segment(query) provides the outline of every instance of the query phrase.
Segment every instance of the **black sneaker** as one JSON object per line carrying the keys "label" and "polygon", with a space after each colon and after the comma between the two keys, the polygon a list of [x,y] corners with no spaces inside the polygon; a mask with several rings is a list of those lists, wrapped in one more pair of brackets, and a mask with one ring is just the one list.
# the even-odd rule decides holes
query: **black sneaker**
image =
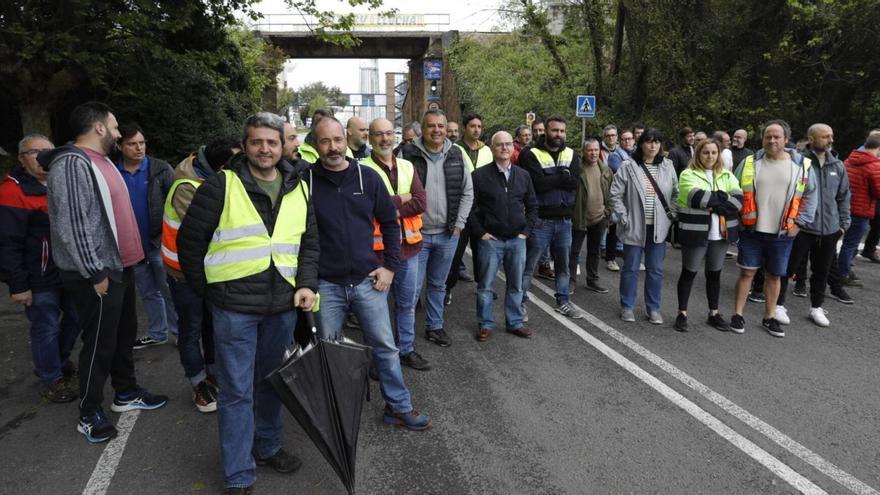
{"label": "black sneaker", "polygon": [[711,326],[717,330],[724,332],[731,331],[731,327],[720,313],[716,313],[716,314],[708,316],[706,323]]}
{"label": "black sneaker", "polygon": [[609,292],[609,290],[599,284],[595,281],[588,281],[585,286],[587,289],[597,293],[604,294]]}
{"label": "black sneaker", "polygon": [[89,443],[95,444],[105,442],[117,436],[117,431],[113,424],[108,420],[103,411],[100,409],[93,414],[81,417],[76,429],[84,435]]}
{"label": "black sneaker", "polygon": [[449,347],[451,344],[451,342],[447,335],[445,331],[441,328],[436,330],[427,330],[425,336],[427,340],[436,344],[442,347]]}
{"label": "black sneaker", "polygon": [[294,455],[288,454],[283,448],[278,450],[275,454],[267,458],[255,458],[256,465],[261,466],[268,466],[273,468],[276,472],[283,473],[292,473],[298,470],[302,465],[302,461]]}
{"label": "black sneaker", "polygon": [[796,282],[792,291],[792,295],[799,297],[807,297],[808,294],[806,285],[806,281],[798,279]]}
{"label": "black sneaker", "polygon": [[400,362],[404,365],[416,370],[423,370],[421,371],[429,370],[431,367],[428,361],[423,358],[415,351],[400,356]]}
{"label": "black sneaker", "polygon": [[674,325],[674,329],[679,332],[688,332],[688,319],[686,315],[680,312],[676,317]]}
{"label": "black sneaker", "polygon": [[111,406],[111,410],[118,413],[135,410],[154,410],[162,407],[168,402],[168,397],[163,395],[154,395],[142,388],[139,388],[134,392],[122,395],[117,393]]}
{"label": "black sneaker", "polygon": [[876,251],[868,253],[869,252],[862,251],[861,256],[865,258],[873,263],[880,263],[880,255]]}
{"label": "black sneaker", "polygon": [[861,281],[852,270],[850,273],[844,277],[843,276],[842,283],[845,286],[855,287],[859,288],[864,286]]}
{"label": "black sneaker", "polygon": [[748,296],[748,300],[752,302],[758,303],[762,303],[766,302],[766,299],[764,293],[762,292],[751,291]]}
{"label": "black sneaker", "polygon": [[469,274],[466,270],[461,270],[458,275],[458,279],[459,281],[468,282],[472,282],[474,281],[474,277]]}
{"label": "black sneaker", "polygon": [[737,334],[743,334],[745,331],[745,321],[742,315],[734,314],[731,319],[730,327],[730,331]]}
{"label": "black sneaker", "polygon": [[842,288],[836,290],[830,290],[831,297],[835,299],[843,304],[850,305],[854,304],[854,301],[844,289]]}
{"label": "black sneaker", "polygon": [[771,318],[762,320],[762,325],[767,332],[774,337],[781,338],[785,336],[785,332],[779,323],[775,318]]}
{"label": "black sneaker", "polygon": [[146,336],[136,340],[132,348],[133,350],[137,350],[149,347],[161,345],[165,344],[169,341],[167,338],[160,340],[154,339],[148,336]]}
{"label": "black sneaker", "polygon": [[346,317],[344,324],[344,328],[355,329],[360,329],[360,325],[357,319],[353,313],[349,313]]}

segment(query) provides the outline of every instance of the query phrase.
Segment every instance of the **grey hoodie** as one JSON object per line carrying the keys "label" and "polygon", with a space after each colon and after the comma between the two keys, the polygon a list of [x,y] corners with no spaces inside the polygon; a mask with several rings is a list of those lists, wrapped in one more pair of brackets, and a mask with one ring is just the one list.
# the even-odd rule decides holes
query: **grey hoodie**
{"label": "grey hoodie", "polygon": [[[437,160],[432,160],[431,155],[425,148],[421,136],[411,142],[422,154],[427,164],[427,171],[424,186],[427,193],[427,203],[425,211],[422,216],[423,224],[423,231],[428,234],[435,234],[447,231],[448,219],[446,181],[444,166],[447,156],[453,145],[449,139],[445,140],[443,148]],[[460,200],[454,227],[461,229],[465,227],[473,202],[473,188],[471,174],[465,168],[462,184]]]}
{"label": "grey hoodie", "polygon": [[40,154],[38,160],[43,167],[48,169],[48,208],[52,256],[61,273],[62,279],[79,277],[88,279],[96,284],[109,277],[120,282],[123,267],[118,247],[115,223],[110,220],[113,211],[109,191],[103,177],[87,155],[74,145],[66,145]]}

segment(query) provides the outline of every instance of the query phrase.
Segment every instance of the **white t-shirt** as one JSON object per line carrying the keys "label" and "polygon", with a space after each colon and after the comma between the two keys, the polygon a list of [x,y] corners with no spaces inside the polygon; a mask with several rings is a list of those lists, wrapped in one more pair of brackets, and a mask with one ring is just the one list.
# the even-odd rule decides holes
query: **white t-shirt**
{"label": "white t-shirt", "polygon": [[[708,238],[709,241],[715,241],[723,239],[720,232],[720,223],[719,216],[714,213],[711,214]],[[706,176],[711,185],[711,190],[715,191],[715,178],[713,170],[704,170]]]}
{"label": "white t-shirt", "polygon": [[721,151],[721,158],[723,165],[724,169],[732,172],[734,166],[732,154],[731,149],[726,148]]}

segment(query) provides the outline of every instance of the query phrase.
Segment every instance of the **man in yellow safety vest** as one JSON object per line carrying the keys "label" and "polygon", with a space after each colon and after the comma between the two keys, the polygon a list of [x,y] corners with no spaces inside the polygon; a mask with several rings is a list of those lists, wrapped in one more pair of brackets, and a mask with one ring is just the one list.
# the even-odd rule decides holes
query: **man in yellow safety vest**
{"label": "man in yellow safety vest", "polygon": [[236,155],[226,169],[205,181],[198,189],[180,227],[177,243],[180,265],[188,283],[211,304],[215,339],[216,371],[219,388],[217,403],[221,455],[227,492],[237,493],[252,486],[256,480],[255,465],[267,465],[282,473],[297,471],[302,462],[282,449],[282,429],[281,402],[266,380],[254,379],[265,377],[282,362],[285,349],[290,345],[296,321],[295,306],[310,311],[316,301],[319,249],[317,229],[307,187],[295,172],[293,165],[283,159],[284,124],[278,115],[262,112],[247,118],[242,145],[244,152]]}

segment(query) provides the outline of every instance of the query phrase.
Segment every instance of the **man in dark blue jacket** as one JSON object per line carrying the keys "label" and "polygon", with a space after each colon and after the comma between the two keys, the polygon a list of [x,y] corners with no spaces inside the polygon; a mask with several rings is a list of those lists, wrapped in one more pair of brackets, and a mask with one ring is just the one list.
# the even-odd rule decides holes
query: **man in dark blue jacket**
{"label": "man in dark blue jacket", "polygon": [[[314,129],[315,145],[320,159],[304,174],[308,182],[317,222],[320,243],[319,278],[320,309],[318,315],[321,337],[333,339],[341,337],[343,321],[350,310],[360,322],[366,344],[371,347],[385,401],[384,422],[414,430],[424,430],[432,426],[428,415],[418,413],[412,406],[410,393],[404,382],[397,348],[394,342],[387,301],[388,291],[398,265],[401,235],[397,217],[397,211],[381,178],[376,172],[346,157],[346,141],[341,123],[331,117],[325,117]],[[379,224],[382,235],[381,262],[374,251],[374,243],[378,244],[378,239],[374,239],[374,219]]]}
{"label": "man in dark blue jacket", "polygon": [[35,373],[43,387],[42,396],[52,402],[61,403],[74,401],[78,394],[77,380],[73,377],[77,369],[68,358],[79,333],[79,322],[70,296],[64,294],[61,279],[50,253],[46,182],[48,174],[37,161],[37,153],[55,148],[46,137],[41,135],[27,135],[20,141],[18,157],[20,164],[0,183],[0,277],[9,287],[11,302],[25,306],[26,315],[31,324],[30,339]]}
{"label": "man in dark blue jacket", "polygon": [[482,342],[488,340],[494,327],[494,318],[492,310],[494,279],[502,262],[506,278],[505,317],[507,331],[521,338],[531,338],[531,332],[523,326],[522,300],[523,296],[523,276],[526,260],[526,240],[530,230],[537,221],[537,200],[530,176],[524,169],[512,166],[511,157],[514,147],[513,139],[509,133],[502,131],[493,135],[490,148],[495,162],[473,171],[474,205],[470,213],[469,227],[473,236],[480,239],[478,271],[477,309],[479,326],[476,338]]}

